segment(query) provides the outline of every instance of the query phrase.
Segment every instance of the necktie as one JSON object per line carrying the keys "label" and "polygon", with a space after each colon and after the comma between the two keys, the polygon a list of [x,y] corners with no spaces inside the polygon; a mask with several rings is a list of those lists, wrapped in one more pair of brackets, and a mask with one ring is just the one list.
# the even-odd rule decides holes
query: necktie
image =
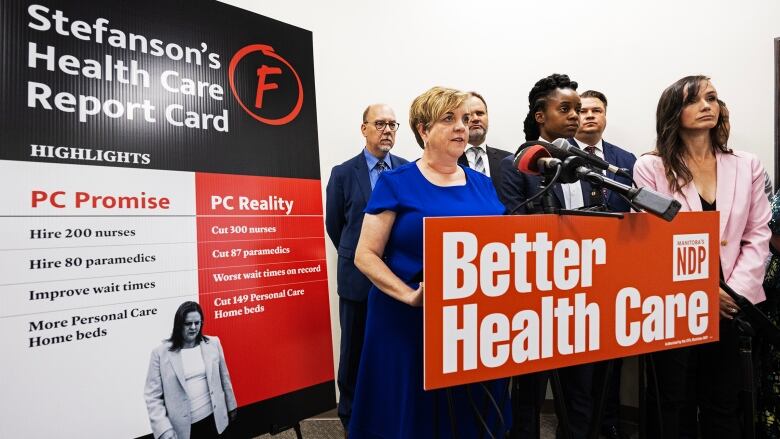
{"label": "necktie", "polygon": [[384,160],[379,160],[375,165],[372,172],[369,173],[369,176],[372,190],[373,190],[382,172],[390,168]]}
{"label": "necktie", "polygon": [[[606,200],[607,198],[606,189],[600,186],[591,183],[591,189],[589,201],[589,206],[602,206],[606,207]],[[595,146],[587,146],[583,149],[590,154],[595,154],[596,149]]]}
{"label": "necktie", "polygon": [[469,149],[473,151],[475,159],[474,164],[474,170],[483,174],[485,174],[485,165],[482,156],[482,150],[478,147],[473,146]]}

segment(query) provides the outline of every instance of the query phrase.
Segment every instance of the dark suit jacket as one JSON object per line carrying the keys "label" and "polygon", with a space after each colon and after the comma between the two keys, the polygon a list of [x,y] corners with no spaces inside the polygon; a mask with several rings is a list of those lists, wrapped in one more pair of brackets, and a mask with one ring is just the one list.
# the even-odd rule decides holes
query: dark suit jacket
{"label": "dark suit jacket", "polygon": [[[497,190],[501,186],[503,177],[500,168],[501,160],[508,156],[512,155],[511,153],[503,150],[491,147],[486,145],[486,149],[487,153],[490,176],[494,186]],[[457,162],[465,167],[470,167],[465,152],[463,153]]]}
{"label": "dark suit jacket", "polygon": [[[524,201],[538,192],[542,177],[523,174],[515,169],[513,163],[513,155],[501,160],[500,171],[503,177],[501,186],[497,188],[498,195],[507,208],[507,212],[511,214],[537,213],[542,212],[541,198],[521,208],[517,207]],[[632,173],[636,157],[631,153],[606,141],[602,141],[604,157],[606,161],[619,167],[628,169]],[[630,207],[624,199],[611,191],[607,189],[607,205],[610,211],[619,212],[630,212]],[[552,189],[557,207],[565,206],[563,192],[560,184],[556,184]],[[630,186],[632,181],[607,171],[606,176],[609,178]],[[580,181],[584,199],[591,190],[591,184],[585,181]],[[573,139],[568,139],[571,144],[579,147],[578,143]]]}
{"label": "dark suit jacket", "polygon": [[[337,278],[338,293],[341,297],[356,301],[365,301],[372,283],[354,266],[354,252],[361,232],[364,210],[372,192],[368,169],[362,149],[358,155],[333,168],[326,189],[326,203],[325,222],[327,232],[338,252]],[[405,164],[407,160],[390,154],[389,158],[393,169]]]}

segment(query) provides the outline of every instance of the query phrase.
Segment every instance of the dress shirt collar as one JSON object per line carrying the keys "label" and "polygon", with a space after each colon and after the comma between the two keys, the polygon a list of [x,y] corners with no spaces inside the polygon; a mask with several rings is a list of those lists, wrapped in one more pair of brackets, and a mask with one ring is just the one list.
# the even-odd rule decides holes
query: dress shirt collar
{"label": "dress shirt collar", "polygon": [[478,145],[467,144],[466,151],[471,150],[471,148],[475,147],[481,150],[483,154],[486,154],[486,143],[483,142],[482,144]]}
{"label": "dress shirt collar", "polygon": [[[369,171],[372,171],[376,165],[380,160],[372,154],[364,147],[363,151]],[[390,152],[384,157],[384,161],[387,169],[392,169],[390,157],[389,158]]]}
{"label": "dress shirt collar", "polygon": [[584,151],[587,146],[595,146],[595,154],[599,156],[603,157],[603,139],[599,139],[599,141],[594,145],[589,145],[582,141],[578,139],[575,139],[580,148]]}

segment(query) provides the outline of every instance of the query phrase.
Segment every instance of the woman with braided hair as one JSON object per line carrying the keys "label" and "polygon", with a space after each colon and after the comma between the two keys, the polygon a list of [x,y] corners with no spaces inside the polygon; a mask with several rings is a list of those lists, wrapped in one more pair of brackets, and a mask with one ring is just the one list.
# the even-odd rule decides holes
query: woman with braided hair
{"label": "woman with braided hair", "polygon": [[[574,137],[579,126],[580,98],[577,92],[577,83],[564,74],[552,74],[536,82],[528,95],[529,111],[524,122],[525,140],[551,142],[560,138],[568,139]],[[571,438],[587,438],[593,410],[591,391],[594,365],[586,364],[558,370],[562,383]],[[513,416],[515,420],[511,438],[538,438],[539,420],[538,413],[545,396],[549,371],[514,378],[513,391]],[[539,191],[541,181],[540,177],[523,174],[516,170],[511,156],[502,161],[501,166],[503,181],[499,191],[499,196],[509,212],[514,214],[539,213],[542,209],[538,201],[517,207]],[[570,184],[557,184],[553,186],[554,201],[560,208],[575,209],[585,206],[585,195],[590,193],[590,185],[584,188],[580,182]]]}
{"label": "woman with braided hair", "polygon": [[576,90],[578,86],[577,82],[573,81],[565,74],[553,74],[536,82],[529,94],[529,111],[524,122],[524,133],[527,141],[542,140],[551,142],[558,138],[572,138],[576,133],[579,123],[580,98]]}
{"label": "woman with braided hair", "polygon": [[[529,94],[529,111],[524,122],[525,137],[527,141],[541,140],[551,142],[559,138],[573,138],[579,126],[580,97],[576,91],[578,84],[564,74],[552,74],[536,82]],[[502,184],[497,190],[500,199],[510,214],[541,213],[541,206],[538,200],[522,207],[518,206],[538,191],[540,181],[538,177],[521,174],[514,167],[512,155],[503,160],[501,164]],[[558,207],[575,208],[582,206],[582,193],[575,194],[576,200],[571,207],[567,202],[569,198],[569,191],[561,191],[561,186],[556,186],[555,190]],[[576,192],[580,185],[572,185],[571,190]]]}

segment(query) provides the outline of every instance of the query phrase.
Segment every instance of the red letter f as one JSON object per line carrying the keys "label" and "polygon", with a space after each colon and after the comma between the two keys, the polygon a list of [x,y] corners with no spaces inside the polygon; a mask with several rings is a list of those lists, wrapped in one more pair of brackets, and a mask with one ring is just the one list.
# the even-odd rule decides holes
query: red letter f
{"label": "red letter f", "polygon": [[276,74],[281,74],[281,69],[278,67],[271,67],[263,65],[257,69],[258,82],[256,94],[255,105],[256,108],[262,108],[263,104],[263,97],[264,91],[276,89],[278,88],[278,84],[274,83],[266,83],[266,79],[267,75]]}

